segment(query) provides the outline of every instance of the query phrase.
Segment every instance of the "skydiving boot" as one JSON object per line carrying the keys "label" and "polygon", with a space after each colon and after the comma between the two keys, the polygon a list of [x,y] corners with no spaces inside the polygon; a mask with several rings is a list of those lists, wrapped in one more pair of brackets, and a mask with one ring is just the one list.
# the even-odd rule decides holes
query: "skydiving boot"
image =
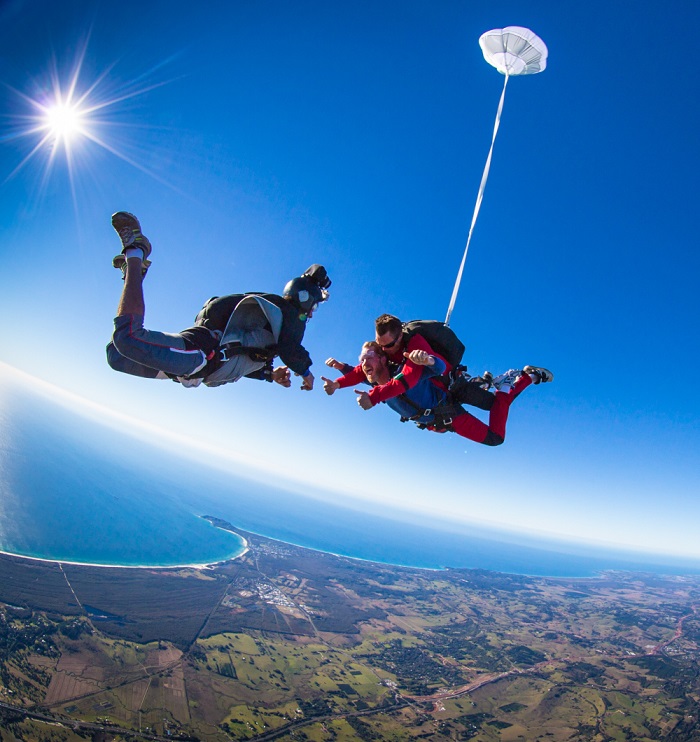
{"label": "skydiving boot", "polygon": [[487,370],[479,377],[474,378],[479,379],[481,380],[480,386],[485,390],[489,390],[493,385],[494,378],[492,373]]}
{"label": "skydiving boot", "polygon": [[508,392],[512,387],[515,382],[524,373],[519,369],[510,369],[509,371],[492,378],[492,385],[496,390],[501,391]]}
{"label": "skydiving boot", "polygon": [[145,275],[152,262],[147,259],[151,251],[151,243],[141,232],[141,227],[139,221],[134,215],[124,211],[119,211],[112,215],[112,225],[117,232],[123,245],[122,252],[114,257],[112,263],[115,268],[121,270],[123,279],[126,275],[127,257],[126,252],[131,249],[138,249],[143,253],[142,262],[142,275]]}
{"label": "skydiving boot", "polygon": [[528,365],[523,368],[523,373],[529,374],[533,379],[533,383],[536,384],[551,382],[553,381],[553,373],[547,369],[541,367],[537,367]]}

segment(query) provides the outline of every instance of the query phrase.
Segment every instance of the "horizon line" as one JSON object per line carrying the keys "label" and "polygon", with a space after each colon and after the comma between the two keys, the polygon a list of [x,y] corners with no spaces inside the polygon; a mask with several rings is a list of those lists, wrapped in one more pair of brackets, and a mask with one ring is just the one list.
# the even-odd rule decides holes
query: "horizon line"
{"label": "horizon line", "polygon": [[[180,454],[193,459],[195,450],[209,457],[207,465],[212,469],[229,473],[228,465],[234,463],[246,471],[236,471],[236,476],[269,486],[271,473],[261,462],[240,458],[230,451],[193,440],[138,418],[132,417],[11,365],[0,359],[0,372],[4,369],[26,383],[30,381],[39,386],[28,389],[48,397],[53,402],[68,408],[73,414],[86,416],[127,436],[144,439],[132,429],[137,427],[146,438],[147,443],[172,455],[173,451],[167,442],[176,443],[182,447]],[[611,550],[622,555],[700,562],[700,555],[674,551],[644,550],[640,545],[629,545],[572,536],[558,532],[521,528],[501,522],[473,518],[458,520],[459,525],[492,531],[506,542],[522,545],[518,539],[555,542],[549,546],[529,546],[546,552],[554,545],[595,550]],[[321,490],[314,480],[280,473],[272,470],[273,486],[313,500],[329,502],[328,498],[310,495],[309,485],[316,490],[351,496],[355,505],[332,503],[336,506],[371,514],[361,503],[375,505],[373,501],[350,488],[324,485],[326,490]],[[416,525],[410,518],[430,516],[433,529],[456,533],[453,520],[437,518],[433,509],[384,506],[382,517],[392,520],[391,513],[400,512],[406,517],[394,517],[396,521]],[[132,428],[127,430],[117,424],[127,422]],[[300,485],[305,486],[302,491],[295,488]],[[67,403],[77,404],[77,408]],[[195,459],[201,465],[201,459]]]}

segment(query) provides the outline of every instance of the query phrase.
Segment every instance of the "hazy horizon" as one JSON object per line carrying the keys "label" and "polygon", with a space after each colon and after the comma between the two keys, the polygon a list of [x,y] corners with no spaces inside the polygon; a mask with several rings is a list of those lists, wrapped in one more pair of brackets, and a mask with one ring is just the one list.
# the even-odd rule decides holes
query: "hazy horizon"
{"label": "hazy horizon", "polygon": [[[0,550],[32,558],[130,566],[156,566],[212,563],[233,555],[222,532],[212,530],[200,517],[212,514],[243,530],[317,550],[400,565],[433,568],[448,566],[492,569],[527,574],[546,574],[548,562],[556,575],[567,569],[579,574],[585,561],[590,573],[606,569],[650,569],[689,573],[700,569],[700,559],[692,555],[664,554],[564,539],[559,535],[506,530],[490,524],[444,521],[424,513],[389,508],[357,498],[339,503],[337,493],[280,487],[260,471],[254,480],[241,472],[238,462],[212,457],[208,464],[196,451],[187,451],[188,464],[163,441],[178,442],[164,431],[159,447],[116,424],[111,413],[92,404],[81,407],[78,398],[47,383],[35,384],[31,377],[0,363],[0,417],[4,432],[0,444],[0,468],[3,472],[4,505],[0,510]],[[35,535],[34,547],[7,548],[23,527]],[[138,560],[145,533],[155,542],[143,564]],[[137,445],[140,452],[138,464],[124,463],[122,453]],[[41,469],[30,474],[35,459],[41,461]],[[323,529],[323,522],[334,523],[333,529]],[[38,528],[38,520],[45,520],[44,529]]]}

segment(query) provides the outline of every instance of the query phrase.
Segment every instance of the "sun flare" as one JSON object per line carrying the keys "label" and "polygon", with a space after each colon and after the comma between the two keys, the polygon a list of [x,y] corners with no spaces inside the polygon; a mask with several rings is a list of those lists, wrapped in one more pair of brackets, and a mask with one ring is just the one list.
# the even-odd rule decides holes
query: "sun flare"
{"label": "sun flare", "polygon": [[66,145],[80,135],[86,135],[86,113],[78,105],[69,103],[58,103],[47,109],[45,115],[45,127],[51,139],[58,143],[62,142]]}
{"label": "sun flare", "polygon": [[81,72],[87,49],[87,40],[79,48],[72,72],[62,76],[54,59],[36,94],[31,95],[9,85],[5,85],[20,101],[24,110],[10,115],[11,124],[4,136],[0,137],[0,143],[23,139],[33,142],[23,158],[4,179],[6,183],[31,163],[38,163],[42,184],[46,183],[52,171],[60,164],[64,163],[73,191],[76,175],[86,166],[89,172],[100,150],[116,157],[162,182],[168,183],[144,166],[137,157],[127,153],[128,148],[137,149],[139,142],[119,140],[114,136],[119,130],[126,131],[124,117],[115,116],[121,104],[168,83],[168,80],[148,81],[148,74],[138,76],[139,83],[117,84],[110,74],[114,65],[109,66],[91,82],[81,81]]}

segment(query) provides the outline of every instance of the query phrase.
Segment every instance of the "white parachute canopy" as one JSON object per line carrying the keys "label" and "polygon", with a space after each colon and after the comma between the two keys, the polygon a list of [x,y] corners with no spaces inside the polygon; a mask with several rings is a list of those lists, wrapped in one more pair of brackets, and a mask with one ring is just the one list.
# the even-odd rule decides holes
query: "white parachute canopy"
{"label": "white parachute canopy", "polygon": [[546,67],[548,52],[547,48],[543,41],[529,29],[517,26],[511,26],[503,29],[495,29],[482,34],[479,41],[485,60],[504,75],[524,75],[533,74],[543,71]]}
{"label": "white parachute canopy", "polygon": [[501,29],[495,29],[482,34],[479,41],[485,60],[505,76],[504,84],[496,116],[491,144],[482,177],[466,245],[444,324],[449,324],[450,319],[456,300],[473,231],[481,205],[490,167],[494,145],[500,122],[508,80],[512,76],[528,75],[540,72],[546,68],[548,52],[546,45],[537,35],[527,28],[516,26],[511,26]]}

